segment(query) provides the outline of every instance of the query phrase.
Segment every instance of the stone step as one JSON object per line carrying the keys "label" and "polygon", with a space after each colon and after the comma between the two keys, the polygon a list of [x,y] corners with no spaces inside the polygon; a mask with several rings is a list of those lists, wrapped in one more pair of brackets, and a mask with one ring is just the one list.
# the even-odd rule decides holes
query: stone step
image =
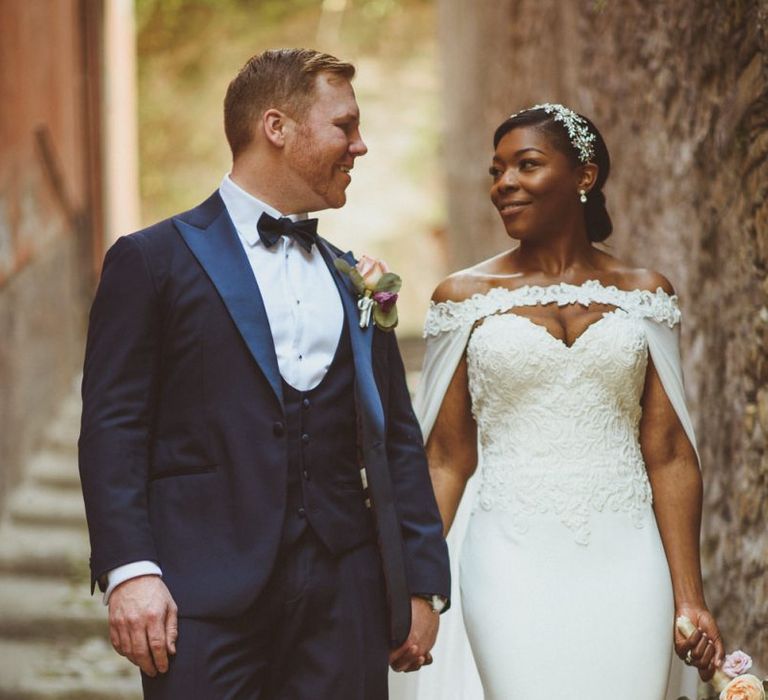
{"label": "stone step", "polygon": [[80,428],[81,402],[78,394],[74,393],[62,403],[59,411],[47,428],[43,441],[45,445],[65,454],[76,455],[77,449],[77,440]]}
{"label": "stone step", "polygon": [[80,478],[76,458],[72,455],[51,448],[40,450],[30,459],[25,473],[33,483],[50,488],[68,489],[80,491]]}
{"label": "stone step", "polygon": [[80,490],[70,489],[65,490],[43,486],[30,482],[26,482],[19,487],[9,500],[8,507],[8,514],[12,523],[19,524],[48,526],[58,528],[75,528],[82,529],[86,527],[84,504]]}
{"label": "stone step", "polygon": [[24,576],[5,576],[0,587],[0,636],[4,639],[28,640],[35,639],[47,641],[68,639],[79,642],[91,637],[108,638],[107,613],[101,602],[101,594],[91,596],[89,587],[85,581],[74,583],[60,579],[47,579]]}
{"label": "stone step", "polygon": [[77,444],[79,428],[72,425],[70,421],[54,421],[48,429],[42,439],[42,446],[71,458],[76,458],[77,454]]}
{"label": "stone step", "polygon": [[118,700],[140,700],[142,696],[138,669],[115,653],[107,641],[100,638],[94,638],[78,643],[65,642],[51,643],[27,642],[0,640],[0,700]]}
{"label": "stone step", "polygon": [[43,576],[74,581],[88,581],[89,541],[81,530],[72,528],[53,528],[7,523],[0,530],[0,573],[28,576]]}

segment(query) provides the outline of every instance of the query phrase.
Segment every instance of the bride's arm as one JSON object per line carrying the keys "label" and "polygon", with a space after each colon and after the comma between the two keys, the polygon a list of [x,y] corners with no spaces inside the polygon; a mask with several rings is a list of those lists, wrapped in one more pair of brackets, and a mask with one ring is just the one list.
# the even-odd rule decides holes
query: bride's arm
{"label": "bride's arm", "polygon": [[477,461],[477,434],[476,425],[471,412],[471,401],[468,386],[466,354],[464,355],[458,365],[446,392],[440,409],[426,446],[430,474],[438,506],[443,522],[444,534],[448,533],[454,518],[466,484],[476,467]]}
{"label": "bride's arm", "polygon": [[656,369],[649,358],[642,404],[643,412],[640,428],[640,442],[653,493],[655,514],[671,573],[676,612],[676,616],[687,615],[701,631],[687,642],[676,631],[675,642],[676,651],[682,659],[690,649],[693,664],[699,668],[702,678],[707,681],[724,659],[724,649],[718,628],[705,603],[701,572],[699,543],[702,507],[702,482],[696,454],[664,389]]}

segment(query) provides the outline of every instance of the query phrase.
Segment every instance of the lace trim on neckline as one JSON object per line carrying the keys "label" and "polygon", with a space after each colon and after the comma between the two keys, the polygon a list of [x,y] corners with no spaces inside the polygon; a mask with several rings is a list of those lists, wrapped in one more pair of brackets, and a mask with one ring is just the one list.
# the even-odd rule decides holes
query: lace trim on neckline
{"label": "lace trim on neckline", "polygon": [[668,325],[671,329],[680,322],[681,316],[677,295],[670,295],[659,286],[655,292],[640,289],[624,290],[613,285],[605,286],[598,280],[589,280],[580,285],[576,285],[564,282],[546,286],[526,285],[512,289],[504,287],[494,287],[484,293],[477,293],[462,301],[431,302],[425,322],[424,337],[435,336],[442,332],[451,331],[473,324],[481,318],[519,306],[546,305],[556,303],[560,306],[575,304],[587,306],[593,303],[600,303],[617,307],[638,318],[647,318]]}

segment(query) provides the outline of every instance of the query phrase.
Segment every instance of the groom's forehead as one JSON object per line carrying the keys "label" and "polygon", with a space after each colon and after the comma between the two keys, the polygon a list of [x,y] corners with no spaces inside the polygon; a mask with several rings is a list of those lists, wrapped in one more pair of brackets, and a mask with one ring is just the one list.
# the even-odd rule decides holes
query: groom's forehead
{"label": "groom's forehead", "polygon": [[322,106],[329,111],[338,112],[340,116],[344,116],[347,112],[354,116],[359,117],[359,109],[354,91],[351,84],[347,79],[336,76],[327,77],[322,74],[317,76],[311,96],[312,105]]}

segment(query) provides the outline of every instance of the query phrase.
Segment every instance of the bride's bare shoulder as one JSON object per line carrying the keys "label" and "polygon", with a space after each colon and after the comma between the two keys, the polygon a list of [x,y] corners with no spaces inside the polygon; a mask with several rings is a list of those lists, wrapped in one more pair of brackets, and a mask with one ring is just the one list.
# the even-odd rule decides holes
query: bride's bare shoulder
{"label": "bride's bare shoulder", "polygon": [[467,270],[463,270],[452,274],[441,282],[433,292],[432,299],[435,303],[440,303],[448,301],[453,301],[457,302],[466,300],[479,291],[477,283],[472,274]]}
{"label": "bride's bare shoulder", "polygon": [[474,295],[486,293],[493,284],[494,279],[499,273],[499,261],[508,254],[502,254],[481,262],[471,267],[453,273],[443,280],[436,288],[432,296],[432,301],[439,303],[447,301],[459,302],[470,298]]}
{"label": "bride's bare shoulder", "polygon": [[655,292],[660,288],[669,295],[675,294],[675,290],[672,284],[667,277],[660,273],[651,269],[643,268],[633,268],[621,274],[625,281],[622,287],[626,289],[640,289]]}
{"label": "bride's bare shoulder", "polygon": [[660,288],[668,294],[675,294],[675,289],[667,277],[657,271],[647,268],[639,268],[633,267],[614,257],[605,254],[606,269],[618,288],[629,290],[636,289],[655,292]]}

